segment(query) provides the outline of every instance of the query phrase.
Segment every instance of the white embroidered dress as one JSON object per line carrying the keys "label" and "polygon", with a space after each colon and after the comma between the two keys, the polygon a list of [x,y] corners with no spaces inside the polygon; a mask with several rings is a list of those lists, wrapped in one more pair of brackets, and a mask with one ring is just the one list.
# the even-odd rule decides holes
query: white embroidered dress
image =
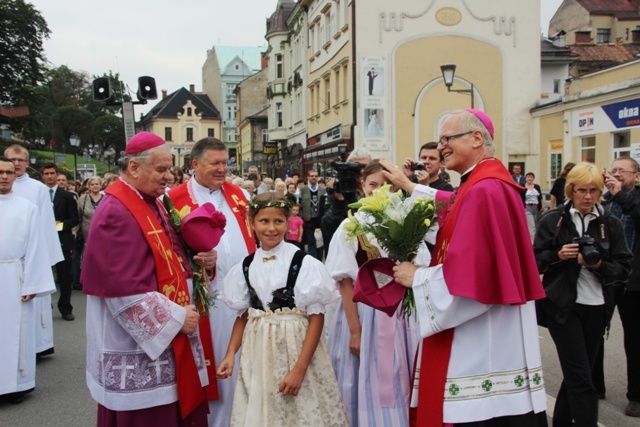
{"label": "white embroidered dress", "polygon": [[320,341],[307,371],[298,396],[285,396],[278,391],[278,386],[297,361],[308,327],[307,314],[324,313],[325,305],[336,301],[339,297],[331,278],[321,262],[310,256],[305,256],[294,288],[295,309],[268,310],[268,305],[273,299],[272,292],[286,287],[287,277],[292,259],[298,248],[290,243],[282,242],[269,252],[258,249],[249,269],[249,279],[258,297],[267,311],[250,308],[250,294],[243,272],[242,262],[234,267],[226,277],[223,297],[225,302],[240,315],[249,309],[249,319],[244,332],[231,422],[231,426],[288,426],[299,425],[322,426],[348,426],[347,420],[341,405],[339,390],[324,344]]}
{"label": "white embroidered dress", "polygon": [[[193,201],[200,205],[211,202],[217,210],[225,215],[227,222],[223,236],[215,249],[218,255],[216,267],[216,275],[213,281],[209,283],[209,291],[223,293],[224,287],[224,278],[233,266],[242,261],[248,254],[247,248],[240,228],[247,224],[239,224],[224,196],[222,189],[211,191],[197,182],[197,176],[187,182],[189,193]],[[223,303],[217,303],[216,307],[211,310],[209,315],[215,359],[217,364],[224,358],[231,334],[232,328],[237,314]],[[236,380],[236,370],[232,377],[225,381],[218,381],[219,400],[209,401],[209,427],[228,427],[230,419]],[[250,198],[248,193],[243,190],[246,200]],[[236,357],[236,365],[240,359]]]}

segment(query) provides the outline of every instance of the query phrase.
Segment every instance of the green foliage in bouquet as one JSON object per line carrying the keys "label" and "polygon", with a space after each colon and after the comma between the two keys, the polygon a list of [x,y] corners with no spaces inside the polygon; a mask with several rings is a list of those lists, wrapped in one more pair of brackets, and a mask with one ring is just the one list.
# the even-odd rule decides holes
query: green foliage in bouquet
{"label": "green foliage in bouquet", "polygon": [[[349,239],[365,234],[371,234],[375,236],[379,246],[387,252],[392,260],[402,262],[407,261],[412,263],[417,254],[417,250],[428,231],[437,221],[435,203],[432,198],[407,198],[402,191],[391,192],[391,185],[386,185],[373,191],[372,195],[361,199],[357,202],[348,206],[353,209],[357,209],[359,213],[364,214],[364,221],[360,221],[349,213],[350,222],[345,225],[345,230]],[[408,288],[402,302],[402,313],[409,316],[413,313],[415,306],[412,289]]]}

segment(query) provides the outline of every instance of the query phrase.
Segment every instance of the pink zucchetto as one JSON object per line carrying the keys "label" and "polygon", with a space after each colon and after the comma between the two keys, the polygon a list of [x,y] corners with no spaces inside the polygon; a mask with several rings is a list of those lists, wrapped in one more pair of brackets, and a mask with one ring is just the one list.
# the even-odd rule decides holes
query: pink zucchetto
{"label": "pink zucchetto", "polygon": [[487,114],[479,110],[475,109],[468,108],[464,110],[475,115],[484,125],[488,131],[492,139],[494,138],[494,128],[491,120]]}
{"label": "pink zucchetto", "polygon": [[148,132],[140,132],[134,136],[130,139],[126,146],[125,153],[128,155],[137,154],[148,150],[165,144],[165,141],[160,137],[152,133]]}

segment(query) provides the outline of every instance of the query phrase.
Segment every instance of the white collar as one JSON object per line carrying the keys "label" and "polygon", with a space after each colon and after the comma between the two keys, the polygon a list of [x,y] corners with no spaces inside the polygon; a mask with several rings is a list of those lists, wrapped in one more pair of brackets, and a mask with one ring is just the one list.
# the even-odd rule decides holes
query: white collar
{"label": "white collar", "polygon": [[212,190],[209,188],[203,185],[198,182],[195,175],[194,175],[190,181],[191,181],[193,186],[194,186],[194,190],[201,192],[205,192],[208,194],[221,194],[223,193],[221,185],[220,188],[216,190]]}
{"label": "white collar", "polygon": [[261,253],[261,257],[263,255],[269,256],[274,255],[281,255],[285,249],[286,247],[286,243],[283,238],[283,240],[279,243],[275,246],[275,247],[268,251],[265,251],[262,247],[258,249]]}

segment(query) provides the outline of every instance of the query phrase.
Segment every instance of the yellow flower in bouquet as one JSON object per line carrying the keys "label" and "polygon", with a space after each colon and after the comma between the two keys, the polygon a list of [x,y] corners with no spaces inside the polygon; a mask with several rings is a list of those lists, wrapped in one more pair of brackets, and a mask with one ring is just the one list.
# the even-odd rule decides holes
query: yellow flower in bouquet
{"label": "yellow flower in bouquet", "polygon": [[[417,254],[418,249],[428,231],[437,221],[435,203],[432,198],[408,198],[402,191],[392,192],[389,184],[373,191],[371,195],[349,205],[351,209],[356,209],[362,214],[364,219],[360,220],[349,213],[350,221],[344,225],[344,229],[350,239],[365,234],[373,234],[381,248],[388,252],[390,258],[395,261],[413,261]],[[411,315],[415,307],[412,290],[408,288],[402,303],[402,313]]]}

